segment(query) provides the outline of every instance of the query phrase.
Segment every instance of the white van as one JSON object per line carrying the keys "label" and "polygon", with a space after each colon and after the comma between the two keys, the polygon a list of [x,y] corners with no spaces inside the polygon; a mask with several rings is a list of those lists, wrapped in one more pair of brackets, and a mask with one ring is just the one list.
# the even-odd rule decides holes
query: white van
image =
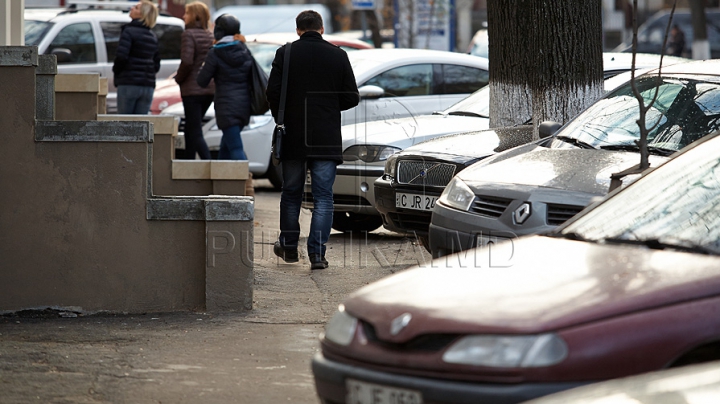
{"label": "white van", "polygon": [[316,11],[322,16],[326,34],[332,34],[332,16],[328,7],[322,4],[289,4],[287,5],[236,5],[223,7],[217,10],[213,16],[213,20],[223,14],[231,14],[235,16],[240,20],[241,26],[241,33],[244,35],[249,35],[278,32],[295,32],[296,28],[295,19],[300,12],[310,9]]}

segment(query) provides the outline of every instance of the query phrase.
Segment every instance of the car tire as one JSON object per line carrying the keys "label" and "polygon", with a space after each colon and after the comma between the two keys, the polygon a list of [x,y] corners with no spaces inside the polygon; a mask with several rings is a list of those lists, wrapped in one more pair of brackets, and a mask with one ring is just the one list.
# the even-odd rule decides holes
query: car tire
{"label": "car tire", "polygon": [[382,226],[382,220],[381,216],[374,215],[360,214],[349,212],[335,212],[333,215],[333,221],[332,228],[342,232],[370,232]]}

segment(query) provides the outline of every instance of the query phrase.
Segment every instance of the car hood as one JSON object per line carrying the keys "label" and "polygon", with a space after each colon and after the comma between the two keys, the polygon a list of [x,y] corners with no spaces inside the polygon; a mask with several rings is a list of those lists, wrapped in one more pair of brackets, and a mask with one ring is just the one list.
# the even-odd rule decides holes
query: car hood
{"label": "car hood", "polygon": [[[489,183],[544,187],[603,195],[607,193],[610,183],[610,176],[639,163],[640,154],[632,152],[580,149],[551,149],[534,145],[529,145],[519,148],[528,152],[518,154],[518,149],[510,150],[509,158],[496,159],[491,162],[482,162],[472,166],[458,174],[459,178],[472,186],[482,187]],[[665,156],[650,156],[651,167],[656,167],[668,160]]]}
{"label": "car hood", "polygon": [[[347,312],[373,325],[378,338],[392,342],[403,342],[423,334],[532,334],[561,330],[565,328],[684,301],[717,295],[720,290],[720,274],[717,270],[720,258],[713,256],[613,245],[605,245],[539,236],[533,236],[493,245],[491,253],[486,249],[478,249],[437,259],[424,265],[395,274],[364,287],[351,294],[344,303]],[[394,336],[390,333],[392,321],[405,313],[410,313],[412,317],[407,326]]]}
{"label": "car hood", "polygon": [[489,122],[488,118],[446,115],[423,115],[415,117],[400,118],[374,121],[342,126],[343,150],[355,144],[381,145],[390,145],[403,149],[426,140],[447,134],[474,131],[488,128]]}
{"label": "car hood", "polygon": [[497,128],[479,131],[447,135],[429,140],[404,149],[399,156],[400,159],[426,158],[430,157],[459,163],[463,163],[488,156],[532,141],[533,129],[530,124],[516,127]]}

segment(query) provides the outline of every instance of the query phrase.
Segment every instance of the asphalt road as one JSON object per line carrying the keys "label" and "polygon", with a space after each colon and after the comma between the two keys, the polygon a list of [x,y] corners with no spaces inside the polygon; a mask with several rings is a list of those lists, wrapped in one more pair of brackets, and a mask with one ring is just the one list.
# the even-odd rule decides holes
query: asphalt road
{"label": "asphalt road", "polygon": [[[278,234],[279,193],[272,190],[268,181],[256,181],[255,227],[255,274],[254,309],[246,313],[148,313],[140,315],[115,314],[63,317],[56,311],[21,313],[0,317],[0,403],[318,403],[310,367],[310,359],[318,349],[317,337],[344,297],[361,286],[416,264],[430,261],[430,255],[412,240],[383,230],[355,237],[337,232],[331,234],[327,255],[331,267],[321,271],[311,271],[305,252],[298,264],[285,264],[272,254],[272,246]],[[303,231],[307,232],[310,212],[302,212]]]}

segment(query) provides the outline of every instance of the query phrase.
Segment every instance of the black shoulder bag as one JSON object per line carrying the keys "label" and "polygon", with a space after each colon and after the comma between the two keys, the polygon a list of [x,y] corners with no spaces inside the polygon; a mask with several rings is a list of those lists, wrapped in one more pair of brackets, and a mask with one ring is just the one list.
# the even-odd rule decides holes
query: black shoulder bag
{"label": "black shoulder bag", "polygon": [[275,128],[273,132],[272,145],[272,161],[275,166],[280,164],[282,153],[282,140],[285,135],[284,114],[285,110],[288,76],[290,52],[291,48],[291,42],[287,42],[284,55],[283,73],[281,87],[281,91],[277,119]]}
{"label": "black shoulder bag", "polygon": [[251,115],[264,115],[269,109],[269,105],[267,101],[266,92],[268,78],[266,73],[252,55],[251,56],[252,61],[251,74],[250,92],[251,110]]}

